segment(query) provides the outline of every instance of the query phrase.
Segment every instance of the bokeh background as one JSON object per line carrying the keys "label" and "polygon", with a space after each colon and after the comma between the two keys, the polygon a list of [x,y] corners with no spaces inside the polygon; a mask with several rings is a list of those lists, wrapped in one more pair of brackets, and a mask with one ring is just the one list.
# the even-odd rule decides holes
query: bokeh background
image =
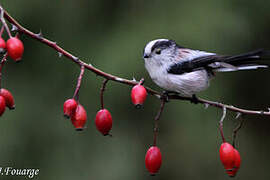
{"label": "bokeh background", "polygon": [[[213,179],[218,180],[229,179],[220,163],[218,152],[221,140],[217,127],[222,113],[220,109],[210,107],[206,109],[201,105],[193,105],[188,102],[172,101],[167,104],[160,121],[160,130],[158,141],[163,157],[163,163],[159,174],[154,177],[150,176],[144,166],[144,156],[152,142],[153,119],[159,107],[159,99],[149,96],[142,110],[136,110],[130,102],[130,87],[109,81],[105,96],[105,107],[111,111],[114,120],[112,138],[102,136],[96,129],[94,123],[95,114],[100,109],[99,90],[103,79],[88,71],[85,73],[80,93],[80,101],[86,108],[88,115],[87,129],[82,132],[76,132],[69,121],[63,118],[62,107],[64,101],[72,96],[80,69],[66,58],[58,58],[58,54],[50,48],[26,36],[21,36],[26,48],[22,63],[14,63],[11,59],[5,67],[3,74],[3,86],[14,94],[16,105],[16,111],[6,111],[0,120],[0,167],[38,168],[41,172],[34,179],[46,180],[50,179],[69,180],[79,179],[83,180],[156,179]],[[148,41],[158,38],[166,38],[173,39],[183,46],[224,54],[236,54],[262,47],[270,49],[270,1],[226,0],[183,1],[173,0],[167,1],[157,0],[153,1],[133,0],[72,0],[58,1],[14,0],[1,2],[4,8],[24,26],[35,32],[42,30],[45,37],[58,42],[62,47],[84,60],[105,71],[128,79],[145,77],[147,86],[160,90],[150,79],[144,67],[142,56],[142,49]],[[267,109],[270,105],[270,85],[269,81],[270,71],[266,70],[218,74],[207,91],[198,94],[205,98],[252,109]],[[237,145],[242,157],[242,165],[236,179],[269,179],[270,117],[246,116],[244,125],[239,133]],[[233,128],[238,124],[234,113],[229,113],[225,120],[224,129],[226,138],[230,141]],[[27,179],[24,177],[0,176],[0,179]]]}

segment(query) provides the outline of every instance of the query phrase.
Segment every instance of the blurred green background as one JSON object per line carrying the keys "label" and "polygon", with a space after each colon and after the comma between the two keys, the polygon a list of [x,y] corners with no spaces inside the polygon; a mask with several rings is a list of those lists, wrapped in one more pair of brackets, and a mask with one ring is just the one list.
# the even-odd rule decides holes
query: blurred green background
{"label": "blurred green background", "polygon": [[[80,93],[80,102],[86,108],[88,115],[87,129],[82,132],[76,132],[69,121],[63,118],[62,107],[64,101],[72,96],[80,69],[66,58],[59,58],[56,51],[26,36],[21,36],[26,48],[22,63],[14,63],[11,59],[5,67],[3,74],[3,86],[13,93],[16,103],[16,111],[6,111],[0,122],[0,167],[11,166],[15,168],[37,168],[41,171],[35,179],[46,180],[50,179],[69,180],[79,179],[83,180],[156,179],[213,179],[218,180],[229,179],[220,163],[218,152],[221,141],[217,127],[222,111],[212,107],[205,110],[202,105],[193,105],[188,102],[172,101],[166,105],[165,110],[160,120],[160,130],[158,141],[163,157],[163,163],[158,176],[150,177],[144,165],[144,156],[153,139],[153,119],[159,107],[159,99],[149,96],[142,110],[136,110],[130,102],[130,87],[109,81],[105,96],[105,106],[112,114],[114,122],[112,132],[113,138],[103,137],[96,129],[94,123],[95,114],[100,109],[99,90],[103,79],[88,71],[85,73]],[[14,0],[1,2],[4,8],[23,25],[34,32],[42,31],[45,37],[58,42],[62,47],[104,71],[129,79],[134,77],[138,80],[143,76],[146,80],[146,85],[155,89],[160,90],[150,79],[144,67],[142,56],[142,49],[148,41],[158,38],[169,38],[184,46],[224,54],[236,54],[262,47],[270,49],[270,1],[260,0],[255,1],[239,0],[172,1],[114,0],[70,0],[60,1]],[[270,91],[269,79],[270,70],[263,70],[234,73],[219,73],[213,81],[210,88],[198,96],[246,108],[264,110],[269,107]],[[247,116],[245,123],[239,134],[237,143],[242,159],[242,165],[236,179],[269,179],[270,121],[269,117]],[[225,135],[230,141],[232,130],[237,124],[234,113],[229,113],[225,120]],[[0,179],[27,179],[24,177],[0,176]]]}

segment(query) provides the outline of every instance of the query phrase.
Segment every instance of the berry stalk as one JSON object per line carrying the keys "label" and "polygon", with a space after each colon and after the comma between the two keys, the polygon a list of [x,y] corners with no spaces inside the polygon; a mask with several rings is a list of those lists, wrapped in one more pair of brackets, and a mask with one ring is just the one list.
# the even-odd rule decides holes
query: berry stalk
{"label": "berry stalk", "polygon": [[81,65],[80,71],[81,69],[80,74],[77,81],[77,84],[73,97],[73,100],[74,98],[77,102],[79,98],[79,92],[81,85],[81,80],[82,80],[85,68],[84,65]]}
{"label": "berry stalk", "polygon": [[0,68],[0,90],[2,87],[2,69],[4,65],[7,60],[7,58],[8,54],[6,53],[3,57],[1,61]]}
{"label": "berry stalk", "polygon": [[162,113],[163,112],[166,101],[166,98],[162,98],[161,101],[160,109],[159,110],[156,116],[155,117],[154,131],[154,135],[153,146],[156,146],[157,142],[158,130],[158,122]]}
{"label": "berry stalk", "polygon": [[107,79],[106,78],[103,82],[103,84],[100,90],[100,97],[101,105],[101,109],[104,109],[104,92],[106,87],[106,83],[107,84],[109,80]]}

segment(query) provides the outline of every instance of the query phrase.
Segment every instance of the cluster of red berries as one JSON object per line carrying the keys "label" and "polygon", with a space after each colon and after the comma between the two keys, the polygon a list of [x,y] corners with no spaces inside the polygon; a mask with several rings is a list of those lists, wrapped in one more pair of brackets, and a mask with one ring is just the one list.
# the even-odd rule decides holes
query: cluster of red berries
{"label": "cluster of red berries", "polygon": [[70,118],[73,125],[77,131],[80,131],[84,129],[86,122],[87,118],[87,114],[84,108],[81,104],[77,103],[77,101],[76,100],[72,98],[65,101],[63,108],[64,112],[64,116],[67,118]]}
{"label": "cluster of red berries", "polygon": [[[82,105],[78,104],[76,100],[73,98],[65,101],[63,108],[64,114],[64,116],[68,118],[71,117],[71,121],[74,126],[76,130],[80,130],[84,129],[87,117],[86,112]],[[113,121],[112,118],[111,114],[107,109],[103,108],[97,112],[95,119],[95,123],[97,130],[101,132],[104,136],[109,135],[109,131],[111,130]],[[147,94],[147,92],[145,88],[141,85],[137,85],[133,87],[131,94],[132,102],[134,103],[135,107],[141,107],[144,102],[146,98]]]}
{"label": "cluster of red berries", "polygon": [[0,52],[5,52],[7,49],[7,52],[10,58],[17,62],[17,61],[21,60],[24,50],[24,46],[21,40],[16,37],[12,37],[7,40],[7,43],[1,36],[0,39]]}
{"label": "cluster of red berries", "polygon": [[[81,104],[78,104],[76,100],[72,98],[72,99],[65,100],[63,108],[65,118],[70,118],[72,123],[76,130],[83,130],[85,127],[86,122],[87,118],[87,114],[84,108]],[[112,125],[112,118],[110,112],[106,109],[101,109],[97,114],[95,119],[95,123],[97,128],[104,136],[109,134],[110,129],[111,131]]]}
{"label": "cluster of red berries", "polygon": [[[0,53],[1,55],[5,53],[7,53],[1,58],[3,58],[1,62],[0,69],[0,73],[2,73],[2,69],[4,64],[6,60],[7,55],[12,59],[15,61],[19,61],[22,57],[24,50],[24,46],[22,42],[17,36],[15,37],[11,37],[11,35],[9,31],[8,33],[10,37],[7,41],[7,42],[2,38],[2,34],[4,30],[3,25],[2,28],[0,31]],[[10,109],[14,109],[15,107],[14,100],[13,96],[9,90],[2,88],[0,90],[0,116],[2,116],[5,111],[6,107],[7,107]],[[1,79],[2,77],[0,75],[0,83],[1,83]],[[0,85],[1,88],[1,84]]]}
{"label": "cluster of red berries", "polygon": [[1,88],[0,91],[0,117],[5,111],[6,107],[10,108],[8,109],[13,109],[15,108],[14,99],[11,93],[7,90],[3,88]]}
{"label": "cluster of red berries", "polygon": [[220,155],[220,159],[225,169],[227,174],[231,177],[233,177],[235,176],[237,172],[240,167],[241,161],[240,153],[230,144],[226,142],[223,142],[221,146],[219,151]]}

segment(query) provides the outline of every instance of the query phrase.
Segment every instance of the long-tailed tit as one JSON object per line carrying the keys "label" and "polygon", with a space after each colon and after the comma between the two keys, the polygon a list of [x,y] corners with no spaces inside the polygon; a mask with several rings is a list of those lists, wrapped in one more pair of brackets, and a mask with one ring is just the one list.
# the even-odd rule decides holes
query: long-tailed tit
{"label": "long-tailed tit", "polygon": [[224,72],[262,68],[267,68],[267,65],[259,65],[258,60],[265,58],[270,58],[270,51],[266,51],[261,49],[243,54],[231,56],[221,55],[198,50],[194,50],[177,45],[174,41],[166,39],[158,39],[149,42],[145,47],[143,55],[145,63],[145,66],[150,76],[155,83],[162,88],[170,92],[174,92],[178,93],[182,96],[191,97],[196,97],[195,94],[206,89],[209,85],[209,81],[216,72]]}

